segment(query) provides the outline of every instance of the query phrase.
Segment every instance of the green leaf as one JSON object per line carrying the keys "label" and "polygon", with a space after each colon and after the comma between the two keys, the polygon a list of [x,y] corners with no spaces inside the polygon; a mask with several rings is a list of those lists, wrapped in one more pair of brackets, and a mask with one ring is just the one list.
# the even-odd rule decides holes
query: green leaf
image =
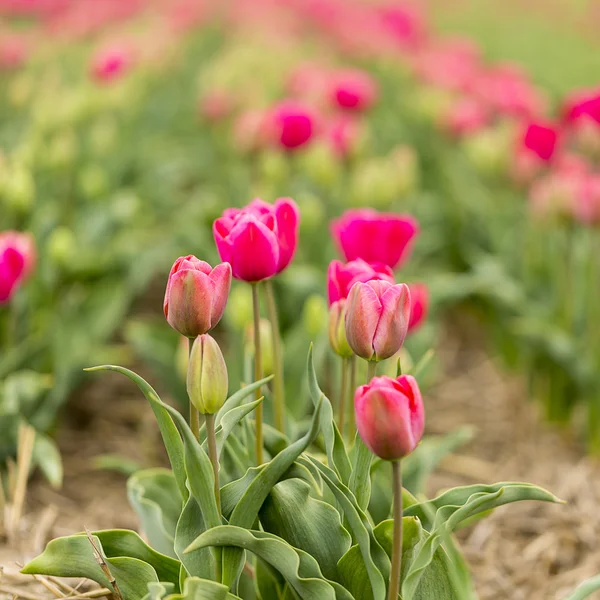
{"label": "green leaf", "polygon": [[37,431],[33,451],[33,462],[38,465],[40,469],[46,478],[54,488],[61,488],[63,479],[63,464],[59,449],[54,441],[43,433]]}
{"label": "green leaf", "polygon": [[138,471],[127,480],[127,490],[129,501],[141,521],[142,527],[152,546],[164,554],[176,557],[173,546],[176,526],[182,509],[182,502],[173,473],[169,469],[159,468]]}
{"label": "green leaf", "polygon": [[[319,419],[322,402],[319,402],[315,410],[311,428],[307,434],[289,446],[275,457],[261,469],[257,476],[253,479],[236,504],[230,516],[229,524],[245,528],[251,528],[258,515],[259,510],[273,487],[292,465],[298,457],[315,439],[319,430]],[[237,550],[229,550],[225,549],[223,557],[223,582],[231,587],[236,581],[242,566],[243,553]]]}
{"label": "green leaf", "polygon": [[[96,581],[99,585],[111,589],[109,581],[94,557],[92,545],[86,535],[79,535],[57,538],[48,543],[44,552],[21,569],[23,574],[35,574],[62,577],[83,577]],[[97,546],[103,552],[107,565],[120,588],[124,600],[141,600],[149,582],[159,582],[156,570],[147,562],[138,558],[120,555],[108,557],[98,536],[93,535]],[[123,542],[127,548],[139,548],[145,543],[133,532],[126,533],[137,537],[139,544],[128,539]],[[109,534],[120,535],[121,531],[116,530],[112,532],[98,532],[104,535],[108,545],[112,547],[116,542]],[[162,556],[146,546],[148,552],[143,552],[157,563],[156,556]],[[170,567],[163,565],[166,572],[170,571]],[[172,560],[165,556],[166,561]]]}
{"label": "green leaf", "polygon": [[[390,564],[389,559],[375,538],[368,518],[364,511],[360,508],[351,490],[340,481],[333,470],[310,457],[310,460],[319,470],[324,482],[332,492],[344,513],[354,539],[357,541],[367,572],[373,598],[384,598],[386,590],[386,580],[389,576]],[[304,463],[304,458],[299,461]]]}
{"label": "green leaf", "polygon": [[227,587],[219,583],[209,580],[196,577],[190,577],[185,580],[183,593],[178,593],[167,596],[165,600],[230,600],[238,597],[230,594]]}
{"label": "green leaf", "polygon": [[162,600],[165,596],[174,592],[175,590],[173,584],[164,582],[152,582],[148,584],[148,593],[143,600]]}
{"label": "green leaf", "polygon": [[402,584],[402,594],[405,599],[411,599],[417,588],[424,571],[431,562],[437,549],[462,522],[474,516],[511,502],[526,500],[534,500],[558,502],[557,498],[545,490],[530,484],[508,483],[500,483],[490,486],[478,485],[452,489],[433,500],[408,507],[404,514],[411,516],[425,514],[430,522],[430,516],[437,507],[430,531],[431,535],[421,544],[417,554]]}
{"label": "green leaf", "polygon": [[271,598],[281,598],[287,585],[280,573],[264,561],[257,557],[255,565],[255,575],[254,580],[255,588],[255,592],[259,600],[268,600]]}
{"label": "green leaf", "polygon": [[353,600],[353,596],[339,584],[325,579],[322,574],[316,560],[306,552],[296,549],[280,538],[272,534],[258,531],[253,531],[229,525],[219,527],[209,530],[200,536],[187,550],[190,551],[207,546],[221,546],[242,548],[251,552],[272,566],[281,574],[302,600]]}
{"label": "green leaf", "polygon": [[214,574],[214,569],[211,550],[207,549],[190,554],[184,554],[185,550],[193,540],[206,530],[201,510],[197,502],[193,496],[190,496],[187,501],[176,525],[174,548],[176,554],[183,564],[189,575],[204,578],[211,578]]}
{"label": "green leaf", "polygon": [[358,505],[362,510],[366,510],[369,504],[371,493],[371,466],[374,456],[364,443],[357,432],[355,438],[354,445],[351,452],[352,464],[352,471],[348,486],[356,498]]}
{"label": "green leaf", "polygon": [[321,429],[325,443],[327,457],[329,466],[335,470],[337,475],[344,484],[348,484],[351,472],[351,465],[346,450],[344,442],[335,422],[331,403],[319,387],[314,366],[313,355],[313,347],[311,343],[308,355],[307,364],[309,392],[315,407],[322,399],[323,405],[321,416]]}
{"label": "green leaf", "polygon": [[587,580],[583,582],[568,596],[563,600],[583,600],[588,597],[592,594],[600,589],[600,575],[587,579]]}
{"label": "green leaf", "polygon": [[229,397],[221,408],[217,413],[215,417],[215,425],[218,426],[226,414],[235,408],[239,407],[245,399],[251,396],[255,391],[257,389],[261,387],[273,379],[273,374],[260,380],[247,385],[243,387]]}
{"label": "green leaf", "polygon": [[84,370],[92,372],[104,370],[116,371],[126,376],[136,384],[149,402],[156,418],[177,484],[182,498],[186,499],[188,492],[185,483],[186,479],[184,449],[183,443],[175,425],[167,410],[167,405],[163,403],[157,393],[145,380],[129,369],[112,365],[102,365]]}
{"label": "green leaf", "polygon": [[[216,440],[218,456],[220,457],[225,443],[227,439],[236,426],[241,422],[244,417],[254,410],[258,405],[262,403],[263,397],[250,403],[235,407],[230,410],[222,416],[221,420],[216,432]],[[206,442],[203,445],[204,448]]]}
{"label": "green leaf", "polygon": [[347,552],[351,544],[351,537],[342,525],[338,511],[330,505],[314,498],[310,494],[311,486],[300,479],[290,479],[278,483],[271,491],[260,511],[260,521],[266,531],[274,534],[283,539],[296,548],[303,550],[316,559],[325,577],[336,581],[340,580],[337,567],[338,560]]}

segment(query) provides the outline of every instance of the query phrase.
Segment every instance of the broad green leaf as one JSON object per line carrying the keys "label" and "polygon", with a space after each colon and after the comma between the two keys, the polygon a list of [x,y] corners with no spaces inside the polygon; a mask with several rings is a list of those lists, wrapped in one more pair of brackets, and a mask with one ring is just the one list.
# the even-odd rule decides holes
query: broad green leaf
{"label": "broad green leaf", "polygon": [[433,525],[433,516],[437,515],[438,509],[445,507],[455,510],[469,502],[473,498],[477,498],[479,494],[492,495],[501,490],[501,494],[495,498],[491,505],[483,510],[489,510],[510,503],[523,500],[535,500],[547,502],[561,502],[557,497],[540,487],[526,483],[505,482],[491,485],[485,485],[479,484],[452,488],[434,499],[406,507],[404,511],[404,516],[418,516],[425,528],[429,530]]}
{"label": "broad green leaf", "polygon": [[[337,562],[347,551],[351,544],[351,537],[342,525],[339,513],[334,507],[310,495],[311,486],[300,479],[291,479],[280,482],[274,486],[259,512],[261,524],[266,531],[283,539],[294,547],[305,551],[316,559],[325,577],[336,581],[340,580],[337,570]],[[328,540],[324,545],[323,540]]]}
{"label": "broad green leaf", "polygon": [[148,593],[143,600],[162,600],[166,596],[173,593],[175,590],[173,584],[164,582],[152,582],[148,584]]}
{"label": "broad green leaf", "polygon": [[404,514],[420,516],[419,512],[428,515],[432,512],[433,506],[437,508],[429,536],[420,546],[415,558],[402,584],[402,596],[408,600],[412,598],[418,586],[424,571],[430,564],[437,549],[462,522],[479,514],[505,504],[523,500],[536,500],[552,502],[559,502],[557,498],[542,488],[529,484],[507,483],[501,483],[490,486],[470,486],[452,489],[431,501],[408,507]]}
{"label": "broad green leaf", "polygon": [[563,600],[583,600],[591,596],[596,591],[600,590],[600,575],[587,579],[587,580],[583,582],[568,596]]}
{"label": "broad green leaf", "polygon": [[[62,577],[84,577],[92,580],[104,587],[111,589],[109,581],[96,560],[92,546],[86,535],[79,535],[57,538],[48,543],[44,552],[26,565],[21,572],[25,574],[35,574]],[[150,564],[139,559],[128,556],[107,557],[104,551],[106,563],[119,586],[124,600],[139,600],[144,596],[149,582],[158,582],[158,577],[155,570]],[[104,550],[98,536],[93,536],[98,549]]]}
{"label": "broad green leaf", "polygon": [[366,510],[369,504],[371,493],[371,466],[374,456],[364,443],[357,432],[355,438],[354,445],[351,452],[352,466],[352,471],[348,486],[356,498],[358,504],[362,510]]}
{"label": "broad green leaf", "polygon": [[218,426],[226,414],[235,408],[241,406],[245,399],[251,396],[255,390],[261,387],[270,381],[273,377],[273,374],[260,380],[247,385],[243,387],[229,397],[221,408],[217,413],[215,419],[215,425]]}
{"label": "broad green leaf", "polygon": [[196,577],[191,577],[185,580],[183,592],[169,595],[164,600],[232,600],[238,597],[230,594],[227,587],[217,582]]}
{"label": "broad green leaf", "polygon": [[[261,469],[257,476],[253,479],[236,504],[229,519],[230,524],[244,528],[251,528],[257,518],[259,510],[273,487],[292,465],[298,457],[314,440],[318,434],[320,413],[322,402],[318,402],[313,417],[312,426],[307,434],[289,446],[275,457]],[[233,585],[239,575],[244,554],[238,550],[225,549],[223,559],[223,582],[227,585]]]}
{"label": "broad green leaf", "polygon": [[167,406],[162,401],[155,390],[142,378],[131,370],[116,365],[102,365],[84,370],[92,372],[104,370],[116,371],[126,376],[136,384],[149,402],[156,418],[178,487],[182,498],[186,499],[188,492],[185,483],[186,479],[184,449],[183,443],[174,422],[166,410]]}
{"label": "broad green leaf", "polygon": [[[225,443],[227,439],[236,426],[264,400],[261,398],[252,402],[233,408],[223,415],[216,432],[216,441],[218,456],[220,457]],[[206,443],[202,445],[204,447]]]}
{"label": "broad green leaf", "polygon": [[181,561],[190,576],[205,578],[211,578],[214,574],[214,569],[211,551],[208,549],[189,554],[184,554],[184,551],[190,543],[206,530],[201,510],[197,502],[193,496],[189,496],[177,523],[175,534],[174,549],[176,554]]}
{"label": "broad green leaf", "polygon": [[310,395],[315,406],[322,400],[323,406],[321,413],[321,429],[325,443],[327,457],[329,466],[335,470],[342,483],[348,484],[351,472],[351,465],[346,450],[344,442],[335,422],[331,403],[319,387],[314,366],[313,355],[313,347],[311,343],[307,361],[308,383]]}
{"label": "broad green leaf", "polygon": [[254,580],[255,592],[259,600],[268,600],[272,598],[280,599],[283,594],[286,583],[280,573],[264,561],[257,557],[255,565],[255,575]]}
{"label": "broad green leaf", "polygon": [[[374,598],[385,598],[386,580],[389,575],[390,564],[389,559],[375,538],[367,516],[358,505],[356,499],[349,488],[342,483],[332,469],[311,458],[311,461],[319,470],[324,482],[333,493],[345,516],[352,534],[358,545],[366,568],[371,589]],[[301,464],[306,459],[300,459]]]}
{"label": "broad green leaf", "polygon": [[149,539],[152,546],[164,554],[176,557],[173,546],[177,522],[182,509],[182,502],[173,473],[169,469],[159,468],[138,471],[128,479],[127,484],[128,499],[141,522],[143,530]]}
{"label": "broad green leaf", "polygon": [[251,552],[269,564],[281,574],[302,600],[352,600],[353,596],[340,585],[324,578],[316,560],[304,551],[294,548],[289,544],[275,535],[263,532],[249,530],[229,525],[211,529],[204,533],[188,548],[190,552],[199,548],[216,545],[242,548]]}
{"label": "broad green leaf", "polygon": [[263,427],[264,445],[271,456],[275,456],[286,448],[290,443],[289,439],[282,433],[268,424],[264,423]]}

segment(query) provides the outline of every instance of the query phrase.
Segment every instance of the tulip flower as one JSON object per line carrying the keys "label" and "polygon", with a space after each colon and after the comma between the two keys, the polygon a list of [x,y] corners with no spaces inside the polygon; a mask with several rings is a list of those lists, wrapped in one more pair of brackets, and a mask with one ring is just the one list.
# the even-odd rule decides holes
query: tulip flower
{"label": "tulip flower", "polygon": [[552,157],[558,144],[558,132],[557,128],[550,124],[534,123],[530,123],[527,127],[524,135],[523,142],[523,146],[539,157],[542,161],[549,161]]}
{"label": "tulip flower", "polygon": [[427,316],[429,305],[429,291],[427,285],[421,283],[409,284],[411,307],[411,311],[408,326],[408,331],[409,333],[419,328],[422,324]]}
{"label": "tulip flower", "polygon": [[346,299],[353,285],[357,282],[365,282],[379,279],[394,283],[393,272],[390,267],[382,264],[370,264],[361,259],[357,259],[345,264],[337,260],[332,260],[329,266],[327,275],[328,283],[328,294],[330,307],[339,300]]}
{"label": "tulip flower", "polygon": [[379,361],[390,357],[400,350],[407,333],[411,307],[409,287],[405,284],[392,284],[387,281],[376,280],[365,283],[358,282],[353,285],[347,300],[346,329],[346,336],[349,344],[355,354],[369,361]]}
{"label": "tulip flower", "polygon": [[186,337],[193,338],[206,333],[215,327],[222,317],[227,301],[231,283],[231,266],[226,263],[219,264],[214,269],[207,263],[189,254],[189,256],[177,258],[171,269],[167,284],[163,307],[165,316],[168,322],[173,328]]}
{"label": "tulip flower", "polygon": [[374,104],[377,98],[378,92],[376,83],[368,73],[358,70],[348,70],[334,75],[331,90],[331,97],[333,104],[342,109],[350,111],[366,111]]}
{"label": "tulip flower", "polygon": [[316,120],[312,110],[300,103],[288,100],[276,105],[267,116],[265,126],[268,131],[268,136],[275,144],[280,146],[287,150],[293,150],[305,145],[309,142],[315,132],[316,126]]}
{"label": "tulip flower", "polygon": [[338,219],[333,222],[331,229],[336,242],[348,261],[362,259],[372,264],[384,264],[395,270],[409,255],[412,242],[419,230],[417,221],[412,216],[387,213],[381,213],[367,208],[347,211]]}
{"label": "tulip flower", "polygon": [[355,392],[355,415],[358,431],[365,445],[377,456],[385,460],[396,460],[404,457],[414,451],[422,436],[424,427],[424,409],[421,394],[416,380],[411,375],[403,375],[395,379],[385,376],[373,378],[367,385],[360,386]]}
{"label": "tulip flower", "polygon": [[33,238],[30,234],[13,231],[0,232],[0,303],[5,303],[9,301],[14,293],[25,279],[29,276],[34,267],[36,259],[35,244]]}
{"label": "tulip flower", "polygon": [[222,260],[231,264],[233,276],[238,279],[253,283],[269,278],[283,271],[290,263],[295,253],[298,241],[299,213],[297,206],[291,198],[279,198],[273,206],[259,199],[254,200],[243,209],[227,209],[220,218],[216,220],[213,226],[213,232],[218,251]]}
{"label": "tulip flower", "polygon": [[110,83],[122,76],[131,65],[131,57],[129,52],[121,47],[116,46],[108,48],[102,49],[92,58],[91,72],[92,76],[98,81],[104,83]]}

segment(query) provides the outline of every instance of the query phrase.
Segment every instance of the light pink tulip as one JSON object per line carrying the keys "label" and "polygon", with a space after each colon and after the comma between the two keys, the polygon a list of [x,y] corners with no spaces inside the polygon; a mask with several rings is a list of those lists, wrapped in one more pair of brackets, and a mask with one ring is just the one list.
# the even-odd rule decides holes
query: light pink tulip
{"label": "light pink tulip", "polygon": [[377,456],[385,460],[399,460],[414,451],[422,437],[424,429],[424,407],[417,381],[411,375],[403,375],[395,379],[384,377],[374,377],[369,384],[357,388],[355,395],[355,413],[358,432],[366,446]]}
{"label": "light pink tulip", "polygon": [[333,222],[331,229],[336,243],[348,261],[362,259],[373,264],[385,264],[393,269],[399,266],[409,255],[413,239],[419,232],[417,220],[408,215],[381,213],[371,209],[348,210],[338,219]]}
{"label": "light pink tulip", "polygon": [[406,284],[392,284],[387,281],[375,280],[364,283],[358,282],[353,285],[347,300],[346,327],[346,335],[348,342],[354,353],[365,359],[378,361],[389,358],[398,352],[402,346],[407,333],[411,310],[410,290]]}
{"label": "light pink tulip", "polygon": [[167,284],[163,307],[165,316],[169,324],[182,335],[193,338],[206,333],[215,327],[223,315],[227,301],[231,283],[231,266],[225,262],[218,265],[213,269],[209,264],[191,255],[184,257],[178,258],[171,269]]}
{"label": "light pink tulip", "polygon": [[270,278],[284,270],[294,257],[298,243],[299,211],[295,202],[290,198],[278,198],[273,206],[257,198],[247,206],[241,209],[232,208],[225,210],[222,216],[213,224],[213,232],[218,251],[222,260],[231,264],[233,274],[235,278],[250,282],[255,282]]}
{"label": "light pink tulip", "polygon": [[339,300],[343,300],[347,298],[352,286],[357,282],[365,282],[379,279],[394,283],[393,272],[387,265],[379,264],[372,265],[360,259],[345,264],[337,260],[331,261],[327,272],[328,296],[330,306]]}

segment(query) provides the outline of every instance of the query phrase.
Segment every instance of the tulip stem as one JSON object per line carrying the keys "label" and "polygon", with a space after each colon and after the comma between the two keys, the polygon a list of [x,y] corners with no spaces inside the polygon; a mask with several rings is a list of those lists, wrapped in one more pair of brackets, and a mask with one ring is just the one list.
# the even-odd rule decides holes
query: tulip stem
{"label": "tulip stem", "polygon": [[[252,284],[253,313],[254,325],[254,338],[255,352],[254,359],[255,381],[259,381],[262,377],[262,359],[260,339],[260,309],[258,283]],[[259,403],[255,410],[256,436],[256,458],[258,466],[263,463],[263,404]],[[260,399],[262,396],[260,387],[256,389],[256,400]]]}
{"label": "tulip stem", "polygon": [[368,361],[367,378],[367,383],[369,383],[375,376],[376,375],[377,363],[376,361]]}
{"label": "tulip stem", "polygon": [[357,375],[357,359],[355,355],[349,358],[350,364],[350,376],[349,399],[350,400],[348,410],[348,426],[349,432],[348,439],[352,440],[354,437],[356,429],[355,421],[354,402],[354,397],[357,385],[356,383]]}
{"label": "tulip stem", "polygon": [[215,423],[215,414],[206,414],[205,419],[206,431],[209,457],[212,464],[214,476],[214,490],[217,507],[220,515],[221,515],[220,485],[219,472],[219,461],[216,444]]}
{"label": "tulip stem", "polygon": [[343,357],[342,358],[341,380],[338,413],[338,428],[343,438],[344,434],[345,418],[346,406],[346,400],[348,393],[348,364],[350,359]]}
{"label": "tulip stem", "polygon": [[265,283],[268,317],[271,323],[271,329],[274,364],[273,394],[274,422],[276,429],[281,432],[285,432],[285,396],[283,372],[283,365],[280,330],[276,303],[272,280],[267,280]]}
{"label": "tulip stem", "polygon": [[391,562],[391,568],[389,589],[388,600],[398,600],[400,588],[401,565],[402,559],[403,510],[402,501],[402,485],[401,460],[392,461],[393,487],[393,542]]}
{"label": "tulip stem", "polygon": [[[190,428],[196,440],[200,441],[200,420],[199,413],[198,409],[194,406],[190,398],[189,409],[189,416]],[[188,370],[192,350],[193,342],[192,338],[188,338]]]}

